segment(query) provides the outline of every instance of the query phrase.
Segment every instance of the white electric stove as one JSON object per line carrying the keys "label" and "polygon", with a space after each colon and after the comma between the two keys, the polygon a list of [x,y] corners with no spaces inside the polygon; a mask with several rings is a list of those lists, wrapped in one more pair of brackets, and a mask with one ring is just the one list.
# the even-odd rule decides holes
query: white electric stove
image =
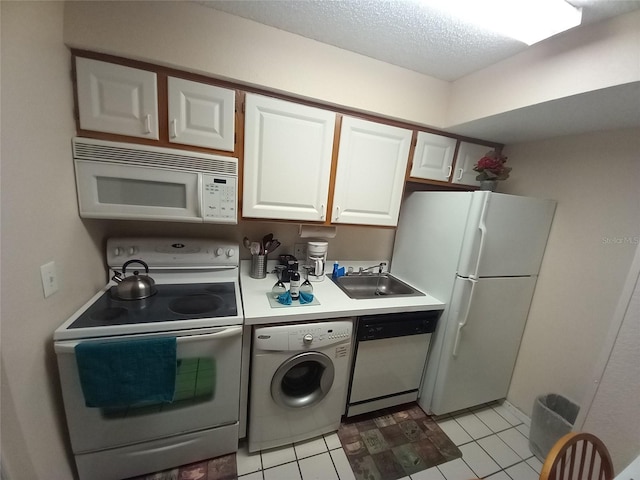
{"label": "white electric stove", "polygon": [[[115,282],[111,281],[53,333],[70,439],[80,479],[102,480],[124,478],[211,458],[236,451],[238,442],[243,312],[239,284],[239,245],[207,239],[149,238],[114,238],[108,240],[106,256],[110,277],[129,260],[141,260],[149,266],[148,274],[155,282],[158,291],[148,298],[137,300],[122,300],[116,297]],[[76,357],[76,348],[81,344],[121,345],[142,339],[161,339],[176,337],[176,362],[175,393],[171,402],[88,407]],[[141,270],[130,265],[125,273]]]}

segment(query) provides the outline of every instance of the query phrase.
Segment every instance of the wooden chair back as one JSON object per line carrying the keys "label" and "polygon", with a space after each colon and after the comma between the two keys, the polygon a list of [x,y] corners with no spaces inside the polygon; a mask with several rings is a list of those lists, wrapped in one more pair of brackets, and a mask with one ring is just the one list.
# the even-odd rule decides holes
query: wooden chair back
{"label": "wooden chair back", "polygon": [[543,465],[540,476],[540,480],[613,480],[614,476],[612,463],[610,455],[604,443],[594,435],[586,432],[570,432],[557,441],[548,454]]}

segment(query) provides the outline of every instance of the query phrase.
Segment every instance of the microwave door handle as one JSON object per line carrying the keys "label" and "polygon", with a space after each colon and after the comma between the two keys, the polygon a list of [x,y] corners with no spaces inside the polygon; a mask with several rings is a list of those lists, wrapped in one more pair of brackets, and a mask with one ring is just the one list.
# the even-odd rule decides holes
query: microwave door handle
{"label": "microwave door handle", "polygon": [[197,201],[198,209],[197,216],[204,221],[204,202],[205,202],[203,189],[205,180],[202,174],[198,172],[197,177]]}
{"label": "microwave door handle", "polygon": [[[208,340],[216,340],[234,337],[242,334],[242,326],[230,326],[222,329],[216,332],[204,334],[198,334],[176,337],[177,344],[192,343],[192,342]],[[56,353],[74,353],[76,347],[81,341],[66,341],[63,343],[55,343],[54,349]]]}

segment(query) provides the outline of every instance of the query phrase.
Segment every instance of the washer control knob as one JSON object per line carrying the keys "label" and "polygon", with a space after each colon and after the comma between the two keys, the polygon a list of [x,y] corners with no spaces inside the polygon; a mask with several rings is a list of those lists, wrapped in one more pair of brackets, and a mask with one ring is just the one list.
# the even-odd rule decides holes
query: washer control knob
{"label": "washer control knob", "polygon": [[305,334],[303,337],[303,343],[306,344],[310,344],[313,340],[313,335],[311,334]]}

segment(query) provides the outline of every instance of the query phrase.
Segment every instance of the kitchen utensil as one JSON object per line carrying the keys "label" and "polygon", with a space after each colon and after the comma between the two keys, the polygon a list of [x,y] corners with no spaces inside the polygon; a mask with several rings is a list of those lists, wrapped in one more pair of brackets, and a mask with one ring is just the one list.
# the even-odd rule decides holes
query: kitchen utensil
{"label": "kitchen utensil", "polygon": [[248,237],[245,236],[243,239],[243,244],[245,248],[250,249],[251,247],[251,242]]}
{"label": "kitchen utensil", "polygon": [[249,274],[251,278],[261,279],[266,277],[267,269],[266,271],[267,260],[267,256],[262,254],[252,254],[251,261],[250,272]]}
{"label": "kitchen utensil", "polygon": [[[111,279],[117,283],[114,294],[117,298],[124,300],[140,300],[151,296],[155,294],[157,290],[155,286],[155,282],[152,278],[148,276],[149,269],[147,264],[143,260],[133,259],[123,264],[122,269],[122,273],[116,272]],[[140,276],[139,271],[134,270],[133,275],[126,277],[126,268],[133,263],[140,263],[145,269],[145,274]]]}
{"label": "kitchen utensil", "polygon": [[261,252],[261,246],[259,242],[251,242],[250,247],[250,251],[252,255],[259,255]]}
{"label": "kitchen utensil", "polygon": [[260,252],[264,254],[267,250],[266,249],[267,244],[271,242],[273,239],[273,235],[274,234],[270,233],[268,234],[267,234],[263,237],[261,245],[262,251]]}
{"label": "kitchen utensil", "polygon": [[276,250],[281,244],[276,238],[269,243],[268,252],[270,253]]}

